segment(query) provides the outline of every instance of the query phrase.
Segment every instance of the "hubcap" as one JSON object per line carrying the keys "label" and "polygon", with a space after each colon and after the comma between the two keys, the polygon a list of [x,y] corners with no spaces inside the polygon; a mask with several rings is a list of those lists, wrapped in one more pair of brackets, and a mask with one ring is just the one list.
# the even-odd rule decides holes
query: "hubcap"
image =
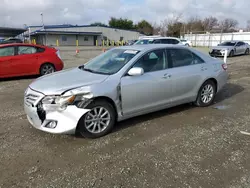
{"label": "hubcap", "polygon": [[54,72],[54,70],[53,66],[49,65],[47,65],[43,66],[43,67],[42,71],[41,71],[43,75],[49,74]]}
{"label": "hubcap", "polygon": [[214,91],[212,85],[209,84],[204,87],[203,88],[201,94],[201,99],[203,103],[208,103],[212,100],[214,93]]}
{"label": "hubcap", "polygon": [[94,108],[86,114],[85,119],[85,126],[87,130],[91,133],[100,133],[105,130],[108,126],[110,122],[111,118],[109,111],[106,108],[102,107],[96,107]]}

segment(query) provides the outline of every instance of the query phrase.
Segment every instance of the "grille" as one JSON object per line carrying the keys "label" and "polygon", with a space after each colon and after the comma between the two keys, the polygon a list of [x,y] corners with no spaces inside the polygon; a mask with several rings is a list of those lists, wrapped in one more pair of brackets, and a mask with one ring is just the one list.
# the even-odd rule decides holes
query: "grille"
{"label": "grille", "polygon": [[41,99],[42,99],[44,95],[40,93],[30,89],[31,88],[28,88],[25,93],[25,96],[24,101],[27,105],[36,106]]}

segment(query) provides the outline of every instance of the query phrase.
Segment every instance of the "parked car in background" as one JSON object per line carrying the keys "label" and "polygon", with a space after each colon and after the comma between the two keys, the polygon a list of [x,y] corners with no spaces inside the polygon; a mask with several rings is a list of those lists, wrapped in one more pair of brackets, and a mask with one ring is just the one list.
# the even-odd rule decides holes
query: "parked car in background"
{"label": "parked car in background", "polygon": [[212,47],[210,48],[209,53],[212,56],[224,56],[227,49],[227,56],[232,57],[236,55],[240,55],[244,54],[248,55],[249,54],[249,50],[250,48],[249,44],[242,41],[239,41],[234,40],[230,41],[226,41],[217,45],[218,46]]}
{"label": "parked car in background", "polygon": [[184,39],[180,39],[181,42],[186,46],[192,46],[192,42],[188,40]]}
{"label": "parked car in background", "polygon": [[35,75],[43,75],[62,70],[64,66],[60,56],[59,50],[55,49],[55,48],[37,45],[29,44],[11,43],[13,44],[6,44],[0,45],[0,78],[5,78],[18,76]]}
{"label": "parked car in background", "polygon": [[136,43],[135,41],[134,45],[151,44],[168,44],[183,45],[183,44],[180,40],[179,38],[171,37],[158,37],[160,36],[153,37],[150,36],[146,37],[140,37],[140,38]]}
{"label": "parked car in background", "polygon": [[22,43],[24,42],[20,39],[16,38],[8,38],[6,39],[5,39],[1,41],[0,40],[0,44],[4,44],[17,43]]}
{"label": "parked car in background", "polygon": [[117,47],[111,49],[91,60],[85,64],[74,68],[47,75],[36,80],[31,83],[25,92],[24,101],[24,107],[28,120],[35,128],[49,133],[58,134],[71,134],[80,133],[83,137],[94,138],[100,137],[110,133],[116,122],[185,103],[193,102],[196,106],[203,107],[208,106],[212,104],[215,96],[223,87],[227,82],[228,75],[226,70],[227,66],[224,62],[194,49],[176,45],[152,44],[147,45],[137,45]]}
{"label": "parked car in background", "polygon": [[129,40],[127,45],[132,45],[139,40]]}

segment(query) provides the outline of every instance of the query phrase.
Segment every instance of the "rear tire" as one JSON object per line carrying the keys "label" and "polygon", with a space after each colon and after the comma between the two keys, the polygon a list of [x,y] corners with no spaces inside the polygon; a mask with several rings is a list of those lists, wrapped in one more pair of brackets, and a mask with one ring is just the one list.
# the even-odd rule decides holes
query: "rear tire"
{"label": "rear tire", "polygon": [[42,76],[53,73],[54,71],[55,73],[55,68],[53,64],[49,63],[44,63],[46,64],[41,65],[40,70],[40,76]]}
{"label": "rear tire", "polygon": [[214,100],[216,93],[216,86],[214,82],[215,81],[209,80],[207,80],[207,81],[203,83],[199,90],[196,101],[195,100],[195,105],[199,107],[206,107],[212,104]]}
{"label": "rear tire", "polygon": [[106,135],[111,132],[115,124],[116,120],[115,110],[111,104],[104,100],[95,100],[97,101],[92,101],[86,108],[86,109],[90,109],[90,111],[83,115],[79,121],[77,129],[77,133],[78,133],[83,137],[88,138],[92,138],[92,139],[101,137]]}

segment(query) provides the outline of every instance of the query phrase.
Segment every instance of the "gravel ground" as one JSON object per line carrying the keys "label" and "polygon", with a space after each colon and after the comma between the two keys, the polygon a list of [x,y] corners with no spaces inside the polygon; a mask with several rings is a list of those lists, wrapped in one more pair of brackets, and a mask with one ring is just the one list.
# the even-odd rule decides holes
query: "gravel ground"
{"label": "gravel ground", "polygon": [[[52,135],[36,130],[29,125],[23,110],[23,95],[24,91],[34,78],[18,78],[0,81],[0,99],[1,103],[0,120],[0,188],[23,187],[98,187],[107,188],[136,187],[140,188],[147,187],[153,188],[170,187],[218,187],[237,188],[250,187],[250,136],[241,134],[240,131],[250,131],[250,118],[249,114],[250,106],[250,61],[249,56],[240,56],[228,59],[230,79],[228,84],[216,98],[215,104],[206,108],[197,108],[190,105],[184,105],[128,120],[118,124],[113,133],[99,139],[91,140],[65,135]],[[65,62],[66,68],[82,64],[102,51],[82,48],[79,55],[75,56],[75,48],[61,48],[61,54]]]}

